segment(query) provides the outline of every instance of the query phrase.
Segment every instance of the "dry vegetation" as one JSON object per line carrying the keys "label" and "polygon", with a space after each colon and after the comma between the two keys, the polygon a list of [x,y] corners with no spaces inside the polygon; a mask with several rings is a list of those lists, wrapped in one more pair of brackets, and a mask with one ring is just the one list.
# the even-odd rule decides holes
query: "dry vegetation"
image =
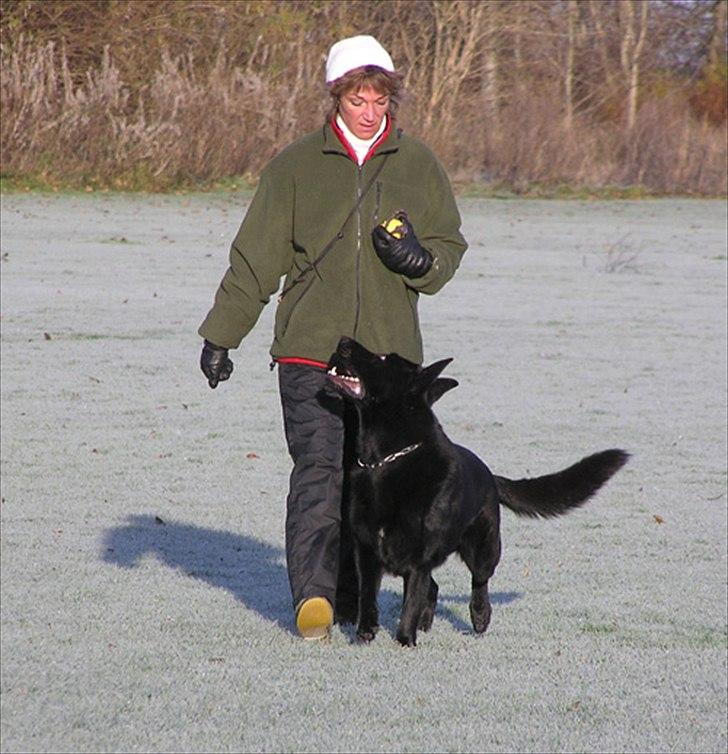
{"label": "dry vegetation", "polygon": [[286,144],[320,123],[327,104],[322,64],[330,44],[344,34],[373,33],[389,48],[405,76],[410,95],[400,114],[401,125],[433,146],[457,181],[481,181],[523,192],[536,185],[581,187],[638,186],[651,193],[726,194],[726,0],[520,0],[395,0],[367,2],[308,0],[2,0],[0,23],[2,46],[0,143],[3,175],[32,177],[48,184],[161,189],[245,175],[253,179],[266,161]]}

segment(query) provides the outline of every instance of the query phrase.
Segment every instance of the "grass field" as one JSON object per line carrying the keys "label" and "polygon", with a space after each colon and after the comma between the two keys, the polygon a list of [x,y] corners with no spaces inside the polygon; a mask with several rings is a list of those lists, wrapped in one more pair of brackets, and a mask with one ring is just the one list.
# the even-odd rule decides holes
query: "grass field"
{"label": "grass field", "polygon": [[504,512],[504,557],[492,581],[494,617],[486,637],[475,639],[468,624],[468,571],[455,558],[438,571],[441,599],[434,626],[414,650],[403,650],[393,639],[401,596],[400,582],[387,578],[381,596],[383,630],[372,646],[357,645],[352,629],[335,629],[330,645],[308,645],[295,636],[283,554],[283,518],[289,463],[283,439],[275,373],[267,369],[273,305],[234,357],[232,380],[211,392],[198,369],[200,340],[195,331],[211,301],[249,193],[182,196],[9,195],[2,198],[2,751],[539,752],[726,752],[726,204],[722,201],[658,200],[611,202],[461,199],[465,234],[472,245],[456,277],[438,296],[420,302],[427,361],[454,356],[447,373],[461,383],[438,404],[438,416],[452,439],[476,450],[497,474],[515,477],[553,471],[590,452],[617,445],[634,453],[630,464],[584,509],[556,521],[524,521]]}

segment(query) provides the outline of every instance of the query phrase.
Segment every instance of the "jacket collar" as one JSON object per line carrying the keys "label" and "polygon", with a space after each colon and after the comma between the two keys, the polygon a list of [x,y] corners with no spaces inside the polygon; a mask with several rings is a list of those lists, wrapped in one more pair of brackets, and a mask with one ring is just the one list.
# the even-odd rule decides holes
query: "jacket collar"
{"label": "jacket collar", "polygon": [[[396,127],[391,121],[390,116],[387,116],[390,120],[382,136],[367,156],[367,159],[377,155],[395,152],[398,150],[402,133],[402,129]],[[352,158],[345,145],[336,133],[336,126],[335,121],[327,121],[324,125],[322,131],[323,143],[322,150],[324,154],[341,154],[353,159],[356,165],[356,160]]]}

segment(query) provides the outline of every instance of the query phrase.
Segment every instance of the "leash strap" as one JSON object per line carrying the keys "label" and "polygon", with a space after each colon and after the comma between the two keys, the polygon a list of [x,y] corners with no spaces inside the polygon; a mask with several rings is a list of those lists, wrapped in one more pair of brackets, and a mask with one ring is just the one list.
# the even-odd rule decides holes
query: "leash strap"
{"label": "leash strap", "polygon": [[319,255],[303,269],[299,273],[297,277],[287,286],[282,291],[278,297],[279,303],[289,291],[301,282],[306,275],[313,269],[318,273],[317,265],[325,258],[333,247],[337,240],[343,239],[343,232],[346,226],[360,206],[377,178],[382,171],[391,153],[387,153],[384,157],[366,185],[363,191],[360,193],[356,202],[347,215],[341,227],[334,237],[329,241]]}

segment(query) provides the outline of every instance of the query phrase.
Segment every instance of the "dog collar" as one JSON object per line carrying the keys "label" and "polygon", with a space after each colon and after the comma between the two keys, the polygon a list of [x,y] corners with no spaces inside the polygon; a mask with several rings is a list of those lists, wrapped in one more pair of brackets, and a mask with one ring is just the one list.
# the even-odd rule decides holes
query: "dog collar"
{"label": "dog collar", "polygon": [[398,458],[408,454],[422,445],[420,441],[419,443],[413,444],[393,453],[389,454],[379,461],[372,463],[367,463],[358,458],[356,463],[361,467],[371,469],[378,468],[397,459]]}

